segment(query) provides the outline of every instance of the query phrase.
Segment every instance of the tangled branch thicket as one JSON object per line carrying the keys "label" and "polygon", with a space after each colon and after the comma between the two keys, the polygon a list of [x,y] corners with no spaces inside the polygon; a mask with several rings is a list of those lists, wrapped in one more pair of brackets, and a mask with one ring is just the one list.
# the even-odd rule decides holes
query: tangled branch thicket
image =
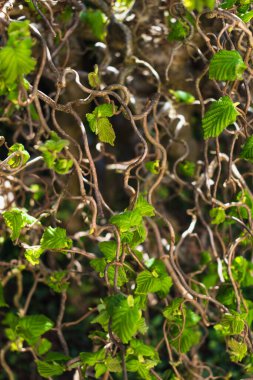
{"label": "tangled branch thicket", "polygon": [[253,377],[253,338],[251,328],[253,317],[253,274],[252,251],[253,224],[252,163],[253,158],[252,59],[253,42],[251,1],[174,0],[115,0],[17,1],[0,1],[1,40],[0,63],[1,188],[0,311],[1,315],[0,346],[1,379],[15,380],[48,378],[71,379],[220,379],[244,379]]}

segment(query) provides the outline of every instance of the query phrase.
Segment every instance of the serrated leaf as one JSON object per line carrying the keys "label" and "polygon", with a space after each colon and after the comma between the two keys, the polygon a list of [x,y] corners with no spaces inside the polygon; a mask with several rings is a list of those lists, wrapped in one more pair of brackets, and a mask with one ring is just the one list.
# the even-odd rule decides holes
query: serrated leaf
{"label": "serrated leaf", "polygon": [[215,137],[219,136],[226,127],[235,122],[237,117],[239,113],[236,108],[229,96],[224,96],[217,101],[213,102],[206,113],[205,113],[204,117],[202,121],[202,126],[204,133],[204,139],[211,137]]}
{"label": "serrated leaf", "polygon": [[64,367],[58,363],[54,362],[45,362],[37,360],[36,362],[38,371],[41,377],[48,378],[54,376],[58,376],[64,373],[65,371]]}
{"label": "serrated leaf", "polygon": [[41,239],[40,243],[43,250],[51,250],[70,249],[72,246],[72,240],[68,238],[67,239],[66,231],[65,229],[58,227],[55,228],[51,227],[47,227]]}
{"label": "serrated leaf", "polygon": [[145,294],[155,292],[157,292],[161,290],[161,283],[158,275],[157,272],[155,277],[155,274],[148,271],[142,271],[137,277],[136,283],[137,283],[136,293],[139,294]]}
{"label": "serrated leaf", "polygon": [[245,24],[246,23],[250,22],[253,17],[253,10],[251,10],[243,14],[240,14],[239,16],[242,20]]}
{"label": "serrated leaf", "polygon": [[241,152],[240,157],[250,161],[253,161],[253,136],[250,136],[246,141],[243,147]]}
{"label": "serrated leaf", "polygon": [[242,75],[247,67],[238,51],[234,50],[220,50],[219,52],[215,53],[210,62],[209,73],[209,78],[222,81],[230,81],[241,80],[243,79]]}
{"label": "serrated leaf", "polygon": [[96,107],[92,113],[90,113],[86,114],[86,118],[89,124],[91,130],[97,135],[98,135],[100,141],[107,143],[108,143],[113,146],[116,136],[108,117],[112,117],[116,108],[113,104],[109,103],[105,103]]}
{"label": "serrated leaf", "polygon": [[138,328],[137,326],[137,322],[141,317],[139,310],[138,305],[134,305],[133,307],[130,307],[127,300],[123,300],[118,307],[114,309],[114,312],[112,318],[112,328],[113,330],[121,340],[123,343],[127,343],[136,333]]}
{"label": "serrated leaf", "polygon": [[4,211],[3,214],[2,214],[6,225],[11,229],[11,238],[13,241],[19,238],[20,234],[22,228],[28,225],[30,225],[36,222],[38,220],[33,217],[27,214],[24,210],[16,208],[12,208],[12,209],[8,211]]}

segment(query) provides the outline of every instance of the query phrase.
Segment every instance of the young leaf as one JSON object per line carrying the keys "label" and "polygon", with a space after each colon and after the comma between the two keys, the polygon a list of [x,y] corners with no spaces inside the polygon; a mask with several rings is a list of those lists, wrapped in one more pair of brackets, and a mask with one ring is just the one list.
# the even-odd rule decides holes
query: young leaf
{"label": "young leaf", "polygon": [[41,239],[40,243],[43,250],[53,250],[70,249],[72,246],[72,240],[68,238],[67,239],[66,231],[65,229],[58,227],[55,228],[51,227],[47,227]]}
{"label": "young leaf", "polygon": [[241,80],[243,79],[242,75],[247,67],[243,61],[241,56],[238,51],[234,50],[220,50],[219,52],[215,53],[210,62],[209,73],[209,78],[222,81],[230,81]]}
{"label": "young leaf", "polygon": [[3,212],[3,216],[5,223],[11,230],[11,239],[14,241],[19,238],[20,234],[22,228],[26,226],[36,222],[38,220],[33,217],[27,214],[26,211],[16,208],[12,208],[11,210]]}
{"label": "young leaf", "polygon": [[137,210],[140,214],[142,216],[154,216],[155,214],[154,207],[150,204],[147,201],[142,194],[140,194],[137,199],[134,209],[135,210]]}
{"label": "young leaf", "polygon": [[32,265],[36,265],[39,264],[39,259],[43,252],[43,249],[39,246],[33,246],[31,247],[26,249],[25,254],[24,252],[25,257],[29,263],[30,262]]}
{"label": "young leaf", "polygon": [[176,90],[176,91],[171,89],[169,91],[173,96],[177,102],[181,103],[190,104],[194,102],[195,101],[195,97],[191,94],[188,92],[180,90]]}
{"label": "young leaf", "polygon": [[44,143],[39,146],[38,150],[42,152],[43,157],[46,164],[49,169],[53,169],[57,173],[62,175],[69,172],[73,165],[73,161],[65,158],[61,151],[69,145],[69,141],[65,139],[61,139],[56,132],[52,131],[50,136],[51,138]]}
{"label": "young leaf", "polygon": [[64,373],[65,370],[63,366],[58,363],[54,362],[45,362],[37,360],[36,362],[38,371],[41,377],[42,376],[44,378],[48,378],[54,376],[58,376]]}
{"label": "young leaf", "polygon": [[236,362],[241,362],[243,359],[247,354],[247,347],[246,343],[237,341],[238,340],[233,339],[229,339],[227,343],[231,360],[232,361],[238,363]]}
{"label": "young leaf", "polygon": [[25,149],[23,145],[18,143],[16,143],[9,148],[8,156],[12,155],[15,151],[16,152],[18,153],[12,157],[8,160],[8,163],[11,168],[16,168],[20,166],[21,164],[24,165],[29,160],[30,156],[30,155]]}
{"label": "young leaf", "polygon": [[94,88],[99,87],[101,82],[100,79],[98,71],[98,67],[99,66],[95,65],[94,70],[95,71],[88,74],[88,79],[90,86]]}
{"label": "young leaf", "polygon": [[237,117],[239,114],[234,103],[232,101],[229,96],[224,96],[217,101],[213,102],[206,113],[205,113],[204,117],[202,121],[202,126],[204,133],[204,139],[211,137],[215,137],[219,136],[226,127],[235,122]]}
{"label": "young leaf", "polygon": [[110,145],[114,146],[114,143],[116,136],[111,124],[108,118],[104,117],[102,118],[100,118],[97,122],[97,131],[98,137],[101,142],[109,143]]}
{"label": "young leaf", "polygon": [[250,136],[246,141],[243,147],[241,152],[240,157],[253,162],[253,136]]}
{"label": "young leaf", "polygon": [[202,12],[204,7],[209,7],[207,8],[213,9],[215,5],[215,0],[183,0],[183,3],[184,5],[189,11],[196,10],[199,12]]}
{"label": "young leaf", "polygon": [[108,103],[97,106],[92,113],[90,113],[86,114],[86,118],[89,124],[91,130],[97,135],[98,135],[100,141],[108,143],[113,146],[116,136],[108,117],[112,117],[114,113],[114,108],[116,111],[116,107],[114,106],[110,103],[106,104]]}
{"label": "young leaf", "polygon": [[233,315],[227,313],[223,315],[221,320],[220,323],[215,325],[214,328],[218,331],[224,336],[229,335],[237,335],[241,333],[244,329],[245,323],[243,318],[244,316],[243,314],[239,314],[234,312]]}
{"label": "young leaf", "polygon": [[160,161],[158,160],[154,160],[156,161],[150,161],[145,163],[145,166],[148,171],[153,174],[159,174],[159,167]]}
{"label": "young leaf", "polygon": [[132,228],[138,226],[142,223],[142,216],[139,211],[139,209],[135,209],[137,210],[130,211],[126,211],[116,215],[114,215],[110,218],[110,222],[115,225],[119,228],[121,232],[127,232]]}
{"label": "young leaf", "polygon": [[211,223],[214,224],[219,224],[223,223],[226,219],[226,214],[223,208],[219,207],[215,208],[214,207],[211,211],[210,209],[210,215],[212,219]]}

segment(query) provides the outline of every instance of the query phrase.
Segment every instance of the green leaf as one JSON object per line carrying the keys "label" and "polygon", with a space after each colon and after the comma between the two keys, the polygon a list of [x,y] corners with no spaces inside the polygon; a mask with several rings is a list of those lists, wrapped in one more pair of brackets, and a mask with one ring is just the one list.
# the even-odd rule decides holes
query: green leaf
{"label": "green leaf", "polygon": [[202,12],[204,7],[209,7],[207,8],[213,9],[215,5],[215,0],[183,0],[183,3],[184,5],[189,11],[196,10],[199,12]]}
{"label": "green leaf", "polygon": [[58,376],[64,373],[65,371],[65,370],[64,366],[60,365],[59,363],[53,362],[45,362],[37,360],[36,362],[38,371],[41,377],[48,378],[54,376]]}
{"label": "green leaf", "polygon": [[153,293],[166,290],[167,293],[168,291],[172,285],[172,281],[170,277],[166,274],[158,274],[154,269],[152,272],[146,271],[141,272],[137,277],[136,284],[137,282],[136,294],[142,294]]}
{"label": "green leaf", "polygon": [[39,356],[43,355],[51,349],[52,345],[52,344],[48,339],[44,338],[43,338],[38,341],[38,342],[35,346],[37,352]]}
{"label": "green leaf", "polygon": [[62,152],[63,149],[69,146],[69,141],[65,139],[61,139],[56,132],[52,131],[51,134],[51,138],[43,144],[39,145],[38,150],[42,152],[43,157],[46,164],[49,169],[53,169],[57,173],[62,175],[67,174],[73,165],[73,161],[65,158]]}
{"label": "green leaf", "polygon": [[64,291],[66,291],[69,285],[66,278],[67,276],[67,271],[56,271],[58,272],[54,272],[48,276],[47,281],[47,285],[57,293],[61,293]]}
{"label": "green leaf", "polygon": [[212,219],[211,223],[214,224],[219,224],[223,223],[226,219],[226,214],[224,209],[220,207],[216,207],[218,208],[212,208],[214,209],[210,210],[210,215]]}
{"label": "green leaf", "polygon": [[219,136],[226,127],[235,122],[237,117],[239,114],[234,103],[232,101],[229,96],[224,96],[217,101],[213,102],[206,113],[205,113],[204,117],[202,121],[202,126],[204,133],[204,138],[206,139],[210,137],[215,137]]}
{"label": "green leaf", "polygon": [[100,79],[98,72],[98,65],[95,65],[94,70],[95,71],[88,74],[88,79],[90,86],[94,88],[99,87],[101,82]]}
{"label": "green leaf", "polygon": [[72,246],[72,240],[68,238],[67,239],[66,231],[65,229],[58,227],[55,228],[51,227],[47,227],[41,239],[40,243],[43,250],[53,250],[70,249]]}
{"label": "green leaf", "polygon": [[16,152],[18,153],[12,157],[8,160],[8,165],[12,168],[16,168],[20,166],[21,164],[24,165],[29,160],[30,156],[31,155],[27,152],[22,144],[16,143],[9,148],[8,156],[12,155],[15,151]]}
{"label": "green leaf", "polygon": [[238,51],[234,50],[228,51],[230,50],[221,50],[215,54],[212,58],[210,62],[209,73],[209,78],[211,79],[223,81],[230,81],[241,80],[243,79],[242,75],[247,67]]}
{"label": "green leaf", "polygon": [[236,2],[236,0],[224,0],[221,4],[221,8],[224,9],[229,9],[233,7],[233,6]]}
{"label": "green leaf", "polygon": [[96,352],[81,352],[79,355],[82,362],[90,366],[94,366],[96,363],[104,361],[106,353],[104,349],[101,349]]}
{"label": "green leaf", "polygon": [[196,169],[196,164],[194,162],[186,160],[186,161],[180,163],[179,165],[179,169],[182,174],[188,177],[193,177],[195,175]]}
{"label": "green leaf", "polygon": [[86,118],[89,124],[91,130],[97,135],[98,135],[100,141],[108,143],[113,146],[116,136],[108,117],[112,117],[116,108],[113,104],[109,103],[105,103],[96,107],[92,113],[93,114],[90,113],[86,114]]}
{"label": "green leaf", "polygon": [[250,161],[253,162],[253,136],[250,136],[246,141],[242,148],[242,150],[240,156],[240,157]]}
{"label": "green leaf", "polygon": [[3,214],[2,214],[6,225],[11,229],[11,239],[14,241],[19,238],[20,234],[22,228],[28,225],[30,225],[36,222],[38,220],[33,217],[27,214],[24,210],[16,208],[12,208],[12,209],[8,211],[4,211]]}
{"label": "green leaf", "polygon": [[36,62],[31,56],[32,50],[32,41],[30,37],[29,28],[29,21],[12,21],[8,28],[8,39],[7,43],[0,51],[0,58],[1,66],[0,71],[7,85],[12,84],[19,80],[25,75],[30,73],[35,68]]}
{"label": "green leaf", "polygon": [[91,29],[93,34],[98,40],[103,41],[105,40],[106,34],[106,16],[99,10],[88,9],[86,10],[85,10],[80,13],[80,17],[81,21],[87,24],[88,24]]}
{"label": "green leaf", "polygon": [[195,101],[195,97],[191,94],[188,92],[180,90],[176,90],[176,91],[171,89],[169,91],[173,96],[177,102],[181,103],[190,104],[194,102]]}
{"label": "green leaf", "polygon": [[183,41],[187,36],[189,32],[189,25],[186,23],[180,20],[178,20],[172,17],[169,17],[168,24],[169,24],[169,28],[168,41]]}
{"label": "green leaf", "polygon": [[193,346],[198,344],[200,342],[201,334],[198,328],[192,328],[190,329],[186,328],[182,331],[182,335],[178,336],[178,330],[175,335],[179,337],[172,342],[173,347],[179,352],[182,353],[187,353]]}
{"label": "green leaf", "polygon": [[126,211],[122,213],[115,215],[113,215],[110,219],[110,223],[114,224],[114,225],[118,226],[121,232],[127,232],[132,228],[141,225],[142,221],[142,216],[139,211],[139,209],[136,209],[132,211]]}
{"label": "green leaf", "polygon": [[159,174],[160,165],[160,161],[158,160],[154,160],[156,161],[150,161],[145,163],[145,166],[148,171],[153,174]]}
{"label": "green leaf", "polygon": [[[99,248],[104,255],[105,257],[109,262],[114,260],[116,256],[117,244],[115,241],[104,241],[106,242],[101,242],[98,244]],[[120,254],[122,250],[120,247]]]}
{"label": "green leaf", "polygon": [[61,139],[56,132],[52,131],[50,137],[52,137],[43,144],[41,144],[38,148],[41,152],[48,151],[59,153],[66,147],[69,145],[69,141],[65,139]]}
{"label": "green leaf", "polygon": [[124,343],[128,343],[131,338],[136,334],[138,329],[137,322],[141,317],[141,311],[140,313],[137,303],[133,306],[129,306],[128,300],[126,299],[120,303],[118,307],[114,309],[114,312],[112,318],[112,328],[113,330],[121,340]]}
{"label": "green leaf", "polygon": [[229,339],[227,343],[228,349],[229,349],[229,353],[231,360],[232,361],[238,363],[236,362],[241,362],[243,359],[247,354],[247,347],[246,343],[237,341],[238,340],[233,339]]}
{"label": "green leaf", "polygon": [[30,316],[26,316],[20,319],[16,328],[19,335],[29,342],[32,341],[36,340],[42,335],[46,332],[52,329],[54,325],[52,321],[50,319],[43,315],[32,315]]}
{"label": "green leaf", "polygon": [[243,14],[240,14],[239,16],[242,20],[245,24],[246,23],[250,22],[253,17],[253,10],[250,10],[250,11]]}

